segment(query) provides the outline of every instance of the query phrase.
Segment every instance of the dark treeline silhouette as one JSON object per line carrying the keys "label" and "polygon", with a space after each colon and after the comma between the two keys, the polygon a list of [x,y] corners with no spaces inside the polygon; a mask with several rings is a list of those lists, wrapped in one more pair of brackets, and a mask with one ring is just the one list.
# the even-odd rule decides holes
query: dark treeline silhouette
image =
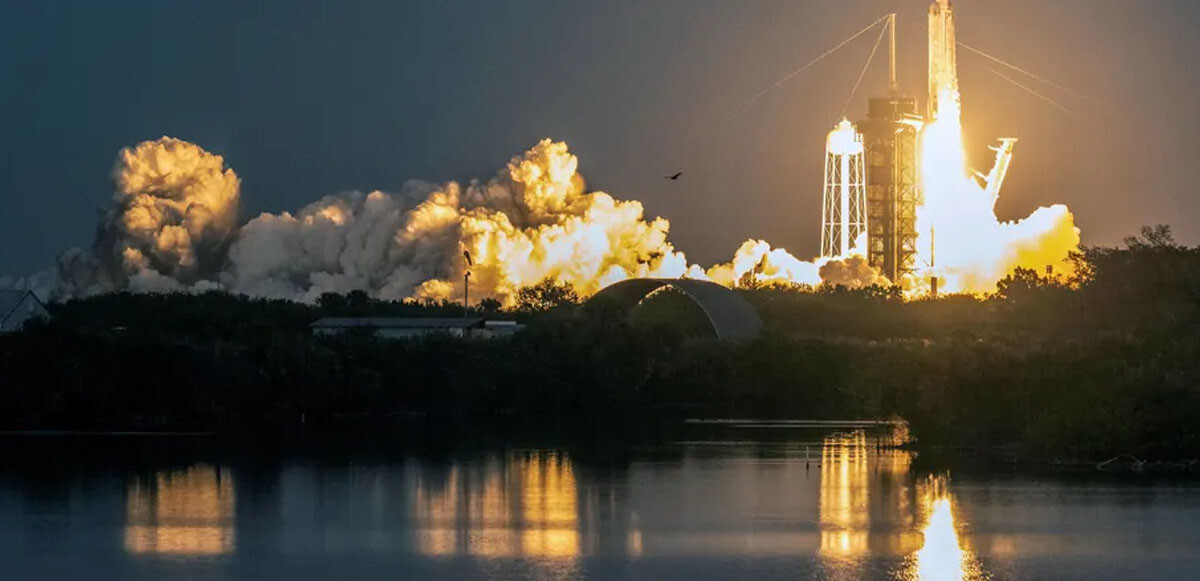
{"label": "dark treeline silhouette", "polygon": [[472,307],[477,314],[519,319],[529,327],[513,337],[495,340],[436,337],[389,342],[361,334],[314,338],[307,325],[323,316],[462,316],[462,306],[447,302],[379,302],[360,292],[323,296],[313,305],[212,293],[152,295],[111,294],[51,306],[53,319],[0,338],[0,429],[306,429],[425,416],[457,419],[488,417],[639,422],[681,417],[904,418],[919,444],[1002,450],[1044,459],[1099,459],[1126,452],[1140,457],[1193,458],[1200,447],[1200,249],[1177,245],[1165,227],[1147,228],[1118,248],[1087,247],[1074,258],[1074,274],[1057,276],[1018,268],[988,297],[955,296],[905,301],[898,288],[760,288],[740,290],[761,314],[767,327],[760,338],[743,342],[717,342],[700,308],[678,292],[659,292],[628,313],[612,304],[583,303],[571,290],[549,280],[519,292],[519,305],[506,312],[493,300]]}

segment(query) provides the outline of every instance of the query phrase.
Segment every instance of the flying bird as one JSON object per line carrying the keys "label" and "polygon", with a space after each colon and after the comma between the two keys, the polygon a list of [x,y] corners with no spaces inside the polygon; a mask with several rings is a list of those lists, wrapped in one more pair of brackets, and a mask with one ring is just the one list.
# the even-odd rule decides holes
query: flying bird
{"label": "flying bird", "polygon": [[673,180],[671,181],[677,180],[681,177],[682,173],[683,172],[678,172],[676,173],[668,176],[664,176],[664,179],[669,180]]}
{"label": "flying bird", "polygon": [[468,265],[469,266],[473,266],[473,262],[470,254],[469,251],[464,250],[463,255]]}

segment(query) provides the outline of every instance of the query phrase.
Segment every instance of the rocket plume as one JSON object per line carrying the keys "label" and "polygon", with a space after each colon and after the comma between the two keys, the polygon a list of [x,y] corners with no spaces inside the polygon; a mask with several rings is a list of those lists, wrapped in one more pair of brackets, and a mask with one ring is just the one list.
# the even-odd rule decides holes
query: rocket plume
{"label": "rocket plume", "polygon": [[[960,95],[956,69],[954,15],[949,0],[936,0],[929,9],[929,46],[930,118],[921,135],[921,171],[924,200],[917,210],[918,254],[916,280],[908,281],[909,292],[921,292],[926,289],[932,276],[938,277],[941,288],[951,292],[989,292],[994,290],[996,282],[1018,267],[1040,270],[1048,265],[1060,272],[1069,272],[1071,264],[1068,260],[1070,252],[1078,248],[1079,232],[1067,207],[1062,204],[1039,208],[1027,218],[1014,222],[1002,222],[993,213],[999,183],[989,191],[969,176],[962,134]],[[1000,173],[993,172],[993,179],[1002,179],[1004,167]]]}
{"label": "rocket plume", "polygon": [[938,276],[941,288],[951,292],[988,292],[994,290],[996,282],[1018,267],[1040,269],[1050,266],[1059,272],[1069,272],[1071,267],[1068,256],[1079,245],[1079,232],[1067,207],[1062,204],[1039,208],[1025,219],[1014,222],[1003,222],[996,218],[994,211],[995,198],[967,174],[957,93],[943,88],[936,119],[925,128],[922,137],[922,164],[924,200],[917,213],[919,270],[918,288],[924,288],[931,276]]}

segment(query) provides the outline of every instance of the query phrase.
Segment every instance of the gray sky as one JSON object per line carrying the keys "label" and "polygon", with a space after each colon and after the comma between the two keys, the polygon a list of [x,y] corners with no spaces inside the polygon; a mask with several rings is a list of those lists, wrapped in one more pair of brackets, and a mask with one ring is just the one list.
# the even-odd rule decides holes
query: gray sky
{"label": "gray sky", "polygon": [[[109,174],[118,148],[166,134],[222,154],[242,179],[243,217],[297,208],[325,194],[354,189],[396,191],[408,178],[435,181],[489,177],[510,158],[545,136],[569,142],[591,187],[645,203],[649,215],[669,218],[673,242],[697,263],[725,261],[746,237],[762,238],[805,259],[818,251],[823,138],[838,116],[875,39],[868,35],[732,116],[725,112],[885,13],[898,12],[901,89],[924,99],[925,0],[715,0],[323,1],[104,2],[45,0],[0,4],[0,274],[23,274],[48,266],[60,250],[90,244],[98,209],[113,192]],[[998,210],[1005,218],[1023,217],[1040,204],[1068,203],[1089,244],[1115,243],[1144,224],[1170,223],[1184,243],[1200,243],[1200,202],[1195,184],[1200,148],[1199,3],[1191,0],[957,0],[959,39],[1091,96],[1095,104],[1030,82],[1077,113],[1067,115],[991,74],[979,57],[959,52],[967,143],[975,165],[987,169],[994,137],[1020,137]],[[885,90],[886,60],[881,52],[847,113],[861,117],[867,95]],[[684,179],[668,183],[659,176],[681,170]]]}

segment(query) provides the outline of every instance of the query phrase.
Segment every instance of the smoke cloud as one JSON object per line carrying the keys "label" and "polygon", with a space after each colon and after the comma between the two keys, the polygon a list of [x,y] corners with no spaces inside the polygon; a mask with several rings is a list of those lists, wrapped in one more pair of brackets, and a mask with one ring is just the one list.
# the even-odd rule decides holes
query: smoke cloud
{"label": "smoke cloud", "polygon": [[831,260],[820,267],[819,272],[821,280],[826,284],[842,286],[849,288],[861,288],[876,285],[886,286],[890,284],[887,278],[882,275],[879,270],[869,265],[867,259],[859,255],[853,255],[840,260]]}
{"label": "smoke cloud", "polygon": [[453,182],[441,185],[410,181],[400,194],[352,193],[328,196],[292,214],[264,214],[246,223],[229,252],[229,264],[221,282],[235,292],[313,300],[322,293],[364,290],[382,298],[460,299],[466,265],[462,252],[469,252],[474,262],[471,272],[472,297],[494,297],[511,305],[520,287],[535,284],[548,277],[570,284],[581,294],[590,294],[612,282],[632,277],[679,277],[690,271],[685,257],[667,241],[669,223],[661,218],[646,221],[640,202],[616,200],[604,192],[587,192],[575,156],[570,154],[565,143],[543,140],[523,155],[515,157],[492,179],[463,186]]}
{"label": "smoke cloud", "polygon": [[224,261],[224,250],[237,228],[240,182],[232,169],[225,169],[223,159],[185,141],[164,137],[121,150],[112,173],[116,187],[109,207],[103,212],[92,250],[71,249],[59,256],[57,268],[58,287],[53,294],[67,297],[119,290],[148,291],[178,290],[213,278]]}

